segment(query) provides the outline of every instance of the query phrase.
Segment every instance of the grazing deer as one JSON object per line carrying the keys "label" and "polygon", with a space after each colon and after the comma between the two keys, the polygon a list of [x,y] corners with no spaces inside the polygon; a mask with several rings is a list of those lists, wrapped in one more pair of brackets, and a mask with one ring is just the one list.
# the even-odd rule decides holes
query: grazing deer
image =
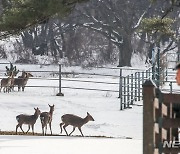
{"label": "grazing deer", "polygon": [[70,114],[66,114],[61,117],[62,123],[60,123],[61,132],[62,134],[62,125],[68,137],[68,134],[66,130],[66,128],[68,125],[72,125],[73,126],[73,130],[72,131],[69,135],[70,136],[74,131],[77,126],[82,136],[84,136],[82,132],[81,127],[85,124],[90,121],[94,121],[93,117],[87,112],[87,116],[84,118],[82,118],[78,116]]}
{"label": "grazing deer", "polygon": [[22,75],[23,76],[20,76],[14,80],[14,85],[17,85],[18,86],[18,90],[19,92],[22,86],[22,90],[23,92],[25,88],[25,84],[26,85],[29,78],[29,77],[33,77],[33,75],[31,73],[25,72],[23,70]]}
{"label": "grazing deer", "polygon": [[23,133],[25,133],[22,128],[23,123],[24,124],[28,125],[28,129],[26,133],[28,133],[29,129],[30,131],[30,125],[32,128],[32,132],[34,136],[34,125],[36,122],[36,121],[38,118],[41,112],[40,112],[39,108],[34,108],[35,112],[34,115],[29,115],[21,114],[17,116],[16,115],[16,119],[18,123],[16,127],[16,133],[17,135],[17,130],[19,126],[20,128],[21,129]]}
{"label": "grazing deer", "polygon": [[[47,129],[47,124],[49,124],[50,132],[51,130],[51,134],[52,136],[52,132],[51,125],[52,119],[54,108],[54,103],[52,106],[48,104],[50,108],[50,111],[48,112],[42,112],[40,116],[40,118],[42,126],[42,134],[45,135],[46,135]],[[46,129],[44,134],[44,127]]]}
{"label": "grazing deer", "polygon": [[8,92],[9,94],[10,90],[11,83],[14,78],[14,76],[12,72],[11,74],[8,78],[4,78],[1,80],[1,84],[0,93],[2,88],[3,88],[4,93],[7,92]]}

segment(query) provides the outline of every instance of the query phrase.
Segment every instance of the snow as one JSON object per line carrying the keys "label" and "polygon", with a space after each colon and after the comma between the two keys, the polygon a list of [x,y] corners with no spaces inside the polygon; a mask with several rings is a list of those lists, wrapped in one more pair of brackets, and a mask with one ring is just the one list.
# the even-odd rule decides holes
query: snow
{"label": "snow", "polygon": [[[55,154],[59,153],[68,154],[108,154],[112,153],[113,154],[117,154],[121,153],[124,154],[128,154],[133,152],[133,154],[141,154],[142,152],[141,144],[141,140],[113,139],[105,139],[89,138],[85,138],[63,137],[37,137],[25,136],[27,137],[19,136],[0,136],[0,153],[3,154],[8,154],[13,153],[13,154],[17,151],[18,154]],[[129,146],[131,148],[126,148]]]}
{"label": "snow", "polygon": [[[1,100],[0,109],[1,113],[0,118],[0,130],[14,130],[16,123],[15,116],[22,113],[33,114],[34,112],[34,107],[39,107],[43,111],[48,111],[49,109],[48,104],[55,104],[55,109],[53,123],[53,127],[54,133],[59,133],[59,125],[61,116],[66,113],[70,113],[78,115],[82,117],[86,117],[86,112],[89,112],[94,118],[96,122],[89,122],[83,130],[85,135],[97,135],[112,137],[128,137],[140,139],[142,135],[142,131],[140,126],[142,126],[142,107],[133,107],[133,109],[124,111],[119,111],[119,100],[117,97],[117,93],[107,92],[86,91],[82,90],[67,89],[63,89],[64,97],[59,97],[55,96],[58,92],[58,88],[34,88],[26,87],[25,92],[17,92],[17,90],[8,94],[6,93],[1,93]],[[58,81],[50,81],[42,80],[32,79],[28,81],[28,85],[58,85]],[[67,81],[63,81],[62,86],[64,85],[68,86],[73,85],[73,87],[83,87],[82,83],[71,82]],[[40,121],[37,121],[37,125],[35,128],[37,132],[41,132]],[[116,89],[114,85],[108,85],[103,88],[108,89]],[[89,87],[98,88],[99,84],[92,85],[91,83],[87,83]],[[103,81],[107,81],[109,79],[100,79],[99,80]],[[113,78],[109,78],[112,83]],[[137,130],[135,134],[132,130]],[[4,115],[8,115],[5,119]],[[80,134],[76,132],[75,134]]]}
{"label": "snow", "polygon": [[[82,127],[82,131],[85,136],[102,136],[111,137],[113,138],[81,137],[75,137],[77,135],[81,135],[78,129],[73,133],[73,137],[59,136],[14,136],[0,136],[0,154],[19,153],[34,154],[57,153],[70,154],[74,153],[81,154],[94,154],[98,153],[107,154],[111,153],[115,154],[117,153],[130,154],[133,150],[133,154],[142,154],[142,106],[135,106],[131,109],[120,111],[120,105],[117,92],[108,92],[90,91],[70,89],[61,89],[65,96],[61,97],[55,96],[58,92],[58,88],[38,88],[26,87],[24,92],[17,92],[17,88],[15,88],[15,92],[7,93],[0,93],[1,100],[0,103],[0,127],[1,131],[14,131],[17,124],[15,117],[18,115],[23,113],[28,114],[34,114],[34,107],[39,107],[41,111],[49,111],[48,103],[49,105],[55,104],[55,110],[53,116],[52,129],[54,134],[60,135],[59,123],[61,122],[61,116],[68,113],[77,115],[85,118],[87,111],[91,114],[95,120],[88,123]],[[103,89],[118,90],[118,84],[109,85],[79,82],[75,81],[72,82],[64,80],[62,82],[62,86],[83,87]],[[42,85],[58,86],[58,80],[40,80],[35,78],[42,75],[48,77],[48,75],[34,73],[33,72],[34,78],[29,80],[27,86]],[[118,83],[119,79],[115,77],[77,76],[74,80],[78,79],[96,81]],[[36,65],[19,65],[18,68],[26,70],[58,70],[58,67],[50,66],[45,66],[42,68]],[[99,73],[119,75],[118,70],[87,70],[86,71]],[[40,120],[38,119],[35,125],[35,132],[40,133],[42,132],[41,127]],[[72,127],[68,125],[67,129],[68,133],[72,131]],[[1,71],[5,66],[0,66]],[[22,126],[26,130],[28,126]],[[0,77],[4,77],[2,73]],[[69,80],[73,78],[65,78]],[[64,131],[62,135],[66,135]],[[48,133],[50,133],[49,128],[48,129]],[[76,68],[77,72],[78,68]],[[20,129],[18,129],[19,133]]]}

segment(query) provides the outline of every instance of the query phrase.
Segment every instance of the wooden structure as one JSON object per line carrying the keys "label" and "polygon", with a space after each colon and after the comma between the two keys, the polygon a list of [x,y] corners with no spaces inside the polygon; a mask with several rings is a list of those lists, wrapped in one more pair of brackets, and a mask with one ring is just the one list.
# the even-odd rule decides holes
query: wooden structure
{"label": "wooden structure", "polygon": [[178,129],[180,126],[180,120],[179,116],[180,110],[180,94],[164,93],[163,93],[158,89],[156,87],[154,83],[150,80],[146,80],[146,81],[143,85],[143,154],[176,154],[180,153],[180,146],[179,148],[175,147],[164,147],[163,145],[164,141],[178,141]]}

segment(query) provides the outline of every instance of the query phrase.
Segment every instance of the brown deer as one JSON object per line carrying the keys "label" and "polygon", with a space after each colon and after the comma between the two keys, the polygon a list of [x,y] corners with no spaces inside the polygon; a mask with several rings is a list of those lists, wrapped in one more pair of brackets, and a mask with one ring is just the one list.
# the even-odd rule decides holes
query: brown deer
{"label": "brown deer", "polygon": [[[54,108],[54,103],[52,106],[48,104],[50,108],[50,111],[48,112],[42,112],[40,116],[40,118],[42,126],[42,134],[45,135],[46,135],[47,130],[47,126],[49,123],[50,132],[51,130],[51,134],[52,136],[52,132],[51,125],[52,119]],[[46,129],[44,134],[44,127]]]}
{"label": "brown deer", "polygon": [[16,83],[19,83],[19,80],[21,80],[25,78],[26,76],[26,72],[24,71],[22,71],[22,75],[20,76],[17,77],[19,78],[14,78],[11,82],[11,88],[14,92],[14,86],[19,84]]}
{"label": "brown deer", "polygon": [[23,70],[22,75],[23,76],[20,76],[14,80],[14,85],[17,85],[18,87],[18,91],[20,91],[21,87],[23,92],[25,88],[25,84],[26,85],[29,78],[29,77],[33,77],[33,75],[31,73],[25,72]]}
{"label": "brown deer", "polygon": [[90,121],[94,121],[93,117],[87,112],[87,116],[84,118],[82,118],[78,116],[70,114],[66,114],[61,117],[62,123],[60,123],[61,132],[62,134],[62,125],[65,131],[67,136],[68,136],[68,134],[66,130],[66,128],[68,125],[72,125],[73,126],[73,130],[72,131],[69,135],[70,136],[74,131],[77,126],[82,136],[84,136],[82,132],[81,127],[85,124]]}
{"label": "brown deer", "polygon": [[9,94],[10,90],[11,83],[14,78],[14,76],[12,72],[11,74],[8,78],[4,78],[1,80],[1,84],[0,93],[2,88],[3,88],[4,93],[7,92],[8,92]]}
{"label": "brown deer", "polygon": [[23,133],[25,133],[22,128],[23,123],[24,124],[28,125],[28,129],[26,133],[28,133],[29,129],[30,131],[30,127],[31,125],[33,136],[34,134],[34,125],[36,122],[36,121],[41,113],[39,109],[40,108],[34,108],[35,112],[34,115],[29,115],[21,114],[17,116],[16,115],[16,119],[18,123],[16,127],[16,133],[17,135],[17,130],[19,126],[20,128],[21,129]]}

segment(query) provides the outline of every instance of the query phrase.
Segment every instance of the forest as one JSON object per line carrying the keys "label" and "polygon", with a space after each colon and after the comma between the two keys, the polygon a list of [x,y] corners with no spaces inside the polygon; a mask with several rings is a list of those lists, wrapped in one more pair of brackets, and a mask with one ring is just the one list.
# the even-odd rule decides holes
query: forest
{"label": "forest", "polygon": [[[162,54],[172,51],[180,52],[180,19],[180,0],[174,0],[155,1],[145,0],[97,0],[80,0],[82,1],[74,0],[65,1],[47,0],[42,2],[41,0],[1,0],[0,3],[1,16],[0,21],[0,37],[1,41],[0,52],[0,58],[8,59],[10,56],[13,62],[22,63],[39,63],[39,59],[44,58],[44,63],[48,62],[56,64],[61,63],[67,66],[74,66],[91,67],[107,65],[107,64],[119,66],[131,66],[131,59],[134,54],[138,55],[144,59],[144,63],[151,63],[152,52],[158,48],[159,48]],[[11,44],[12,48],[10,52],[6,45]],[[62,12],[58,13],[59,9]],[[30,10],[35,10],[33,11],[27,12]],[[67,8],[62,6],[68,6]]]}

